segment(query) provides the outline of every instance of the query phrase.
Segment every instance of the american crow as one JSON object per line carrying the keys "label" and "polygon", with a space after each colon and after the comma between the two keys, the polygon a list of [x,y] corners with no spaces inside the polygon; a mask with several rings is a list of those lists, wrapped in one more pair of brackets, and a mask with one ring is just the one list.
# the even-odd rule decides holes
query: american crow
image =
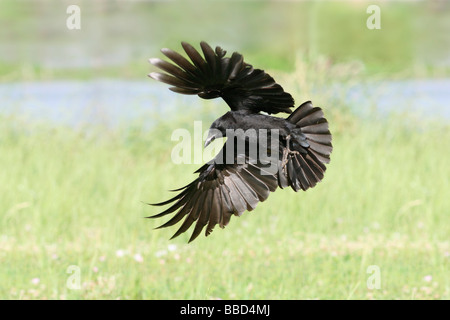
{"label": "american crow", "polygon": [[[167,210],[148,218],[157,218],[176,212],[172,218],[158,228],[172,226],[184,218],[183,222],[173,238],[186,231],[195,222],[195,227],[189,242],[195,239],[206,225],[206,237],[210,234],[217,223],[222,228],[229,223],[232,214],[239,216],[244,212],[253,210],[259,201],[263,201],[277,188],[291,187],[295,191],[306,190],[322,180],[332,149],[332,137],[322,111],[308,100],[292,112],[294,100],[273,78],[262,70],[254,68],[243,60],[243,56],[235,51],[230,57],[225,57],[226,51],[218,46],[214,50],[205,42],[200,43],[204,57],[190,44],[182,42],[182,46],[192,63],[178,53],[169,49],[161,50],[173,63],[156,58],[150,59],[149,62],[166,73],[151,72],[149,76],[172,86],[170,90],[183,94],[197,94],[200,98],[209,99],[220,97],[227,103],[231,110],[213,122],[205,143],[205,147],[214,139],[220,137],[228,137],[222,149],[215,158],[197,170],[198,178],[191,183],[175,191],[180,191],[176,196],[166,201],[152,205],[161,206],[171,204]],[[285,119],[269,115],[281,112],[291,114]]]}

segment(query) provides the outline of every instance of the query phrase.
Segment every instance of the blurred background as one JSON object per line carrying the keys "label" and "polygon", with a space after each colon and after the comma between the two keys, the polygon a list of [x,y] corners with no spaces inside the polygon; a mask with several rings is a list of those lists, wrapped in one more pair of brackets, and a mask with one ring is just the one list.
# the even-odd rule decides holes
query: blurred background
{"label": "blurred background", "polygon": [[[23,1],[1,0],[0,5],[0,97],[0,264],[0,298],[9,299],[356,299],[449,299],[450,285],[448,268],[449,250],[450,130],[450,3],[446,1],[62,1]],[[201,40],[223,47],[229,53],[240,51],[247,62],[270,73],[300,103],[308,99],[324,109],[332,130],[334,150],[324,182],[308,192],[278,191],[254,211],[232,219],[228,227],[186,245],[188,235],[167,241],[175,230],[153,230],[159,223],[143,218],[157,212],[144,203],[162,201],[171,195],[167,190],[178,188],[193,180],[198,165],[177,165],[171,162],[171,133],[178,128],[193,130],[193,120],[203,120],[204,128],[228,110],[223,101],[204,101],[197,97],[176,95],[146,75],[153,70],[147,59],[164,56],[158,51],[165,46],[180,52],[182,40],[198,47]],[[369,288],[367,267],[379,266],[381,288]],[[374,13],[367,8],[375,4],[380,9],[379,29],[369,29],[368,20]],[[67,27],[73,20],[69,5],[80,7],[80,30]],[[66,280],[75,275],[79,286],[73,289]],[[69,266],[75,266],[80,273],[67,272]]]}

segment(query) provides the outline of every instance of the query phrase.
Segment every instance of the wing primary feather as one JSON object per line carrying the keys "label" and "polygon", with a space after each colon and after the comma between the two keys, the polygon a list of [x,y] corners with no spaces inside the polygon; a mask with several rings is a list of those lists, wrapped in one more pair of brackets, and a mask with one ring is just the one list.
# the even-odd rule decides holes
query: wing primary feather
{"label": "wing primary feather", "polygon": [[183,223],[173,236],[169,239],[171,240],[177,237],[184,232],[189,229],[189,228],[193,223],[195,221],[192,216],[192,212],[189,214],[188,214],[183,222]]}
{"label": "wing primary feather", "polygon": [[199,193],[197,191],[192,197],[189,202],[185,204],[183,208],[176,213],[171,219],[162,225],[156,228],[157,229],[168,227],[173,225],[179,222],[185,215],[190,213],[195,205],[199,197]]}
{"label": "wing primary feather", "polygon": [[192,242],[195,238],[197,238],[201,231],[207,223],[210,217],[211,208],[212,204],[212,197],[213,191],[214,190],[210,189],[205,192],[208,194],[206,194],[202,209],[198,218],[193,232],[188,242]]}
{"label": "wing primary feather", "polygon": [[205,198],[205,194],[204,192],[200,192],[200,190],[197,190],[198,194],[199,192],[199,197],[192,209],[186,217],[183,223],[177,231],[172,237],[171,239],[172,239],[178,236],[182,233],[188,230],[189,228],[193,223],[193,222],[197,220],[204,202]]}
{"label": "wing primary feather", "polygon": [[182,206],[188,201],[188,197],[184,196],[167,209],[158,214],[152,216],[146,217],[149,218],[158,218],[166,215],[173,212]]}
{"label": "wing primary feather", "polygon": [[179,66],[187,72],[189,72],[191,75],[196,73],[196,69],[194,65],[193,65],[185,58],[180,54],[176,52],[166,48],[162,49],[161,48],[161,52]]}
{"label": "wing primary feather", "polygon": [[238,172],[235,172],[231,177],[232,180],[240,194],[242,199],[247,203],[247,210],[251,212],[254,208],[255,210],[256,205],[259,201],[259,200],[255,192],[247,185],[246,181],[242,179]]}
{"label": "wing primary feather", "polygon": [[270,193],[270,191],[266,184],[265,184],[260,180],[249,172],[246,168],[241,171],[241,176],[246,180],[248,184],[256,193],[258,197],[258,198],[261,202],[268,198],[267,197]]}
{"label": "wing primary feather", "polygon": [[210,215],[208,224],[205,231],[205,236],[208,236],[213,230],[216,224],[219,224],[222,218],[222,201],[221,192],[219,188],[220,187],[217,187],[214,192],[212,202]]}
{"label": "wing primary feather", "polygon": [[202,92],[198,89],[190,89],[175,87],[169,87],[169,91],[170,90],[177,93],[190,95],[199,94],[197,93]]}
{"label": "wing primary feather", "polygon": [[182,46],[185,51],[196,67],[203,71],[205,73],[207,73],[206,62],[195,48],[191,45],[185,42],[182,42]]}
{"label": "wing primary feather", "polygon": [[196,86],[196,83],[190,79],[188,74],[180,68],[170,63],[160,59],[156,58],[151,58],[149,60],[151,64],[172,75],[192,85]]}
{"label": "wing primary feather", "polygon": [[183,191],[171,198],[165,201],[158,203],[147,203],[148,205],[157,206],[163,206],[172,202],[179,199],[189,192],[189,190],[188,188],[192,183],[184,187],[178,189],[172,190],[170,191],[178,191],[183,190]]}
{"label": "wing primary feather", "polygon": [[231,217],[231,216],[234,212],[233,206],[232,206],[230,197],[229,196],[229,189],[224,185],[223,184],[220,188],[220,192],[222,201],[221,204],[222,204],[221,213],[222,213],[221,218],[219,225],[222,229],[223,228],[228,224]]}
{"label": "wing primary feather", "polygon": [[241,70],[243,62],[243,56],[236,52],[234,52],[230,60],[230,64],[231,70],[230,69],[229,79],[234,79],[240,70]]}
{"label": "wing primary feather", "polygon": [[234,213],[240,216],[245,211],[247,207],[244,200],[242,199],[241,195],[238,190],[233,181],[229,176],[224,179],[228,182],[226,183],[229,188],[229,195],[234,209]]}
{"label": "wing primary feather", "polygon": [[214,78],[217,72],[216,61],[216,55],[214,51],[206,42],[202,41],[200,44],[202,51],[205,57],[207,63],[213,76]]}
{"label": "wing primary feather", "polygon": [[148,76],[154,79],[168,84],[174,86],[187,89],[198,89],[200,88],[191,85],[180,79],[170,75],[162,73],[154,72],[150,73]]}
{"label": "wing primary feather", "polygon": [[248,171],[255,176],[257,176],[263,183],[267,185],[267,186],[271,192],[274,192],[278,186],[276,177],[272,174],[267,172],[267,171],[260,167],[258,167],[252,164],[249,164],[247,168]]}

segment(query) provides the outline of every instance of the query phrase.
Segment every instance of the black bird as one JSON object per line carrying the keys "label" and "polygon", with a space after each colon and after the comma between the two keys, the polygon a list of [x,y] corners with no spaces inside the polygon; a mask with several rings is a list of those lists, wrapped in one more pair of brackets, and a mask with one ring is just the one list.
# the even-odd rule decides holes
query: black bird
{"label": "black bird", "polygon": [[[173,217],[158,228],[172,226],[185,218],[173,238],[188,230],[195,221],[195,227],[189,242],[195,239],[206,225],[206,237],[210,234],[217,223],[222,228],[228,224],[232,214],[239,216],[244,212],[254,210],[258,202],[266,200],[270,193],[279,188],[291,187],[294,191],[310,189],[323,179],[326,168],[324,164],[329,163],[332,149],[332,137],[322,111],[308,100],[292,112],[294,100],[270,75],[245,62],[242,55],[236,52],[229,57],[225,57],[226,51],[218,46],[214,50],[205,42],[200,43],[204,57],[190,44],[182,42],[182,46],[191,62],[178,53],[169,49],[161,50],[173,63],[156,58],[150,59],[149,62],[166,73],[150,72],[149,77],[171,85],[170,90],[183,94],[196,94],[203,99],[211,99],[220,97],[227,103],[231,110],[212,123],[205,143],[205,147],[216,138],[226,136],[227,140],[222,149],[215,158],[197,170],[198,178],[191,183],[175,191],[180,191],[175,197],[160,203],[152,204],[157,206],[170,205],[166,210],[148,218],[157,218],[175,212]],[[272,116],[278,113],[286,113],[290,114],[286,119]]]}

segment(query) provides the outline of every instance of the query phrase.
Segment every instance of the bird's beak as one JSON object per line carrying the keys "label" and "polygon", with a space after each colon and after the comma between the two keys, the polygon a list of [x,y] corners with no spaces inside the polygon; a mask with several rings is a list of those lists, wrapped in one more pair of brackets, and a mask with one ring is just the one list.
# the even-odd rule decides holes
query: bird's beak
{"label": "bird's beak", "polygon": [[216,137],[213,134],[212,137],[209,133],[208,136],[206,140],[205,141],[204,148],[206,148],[211,142],[215,140]]}
{"label": "bird's beak", "polygon": [[205,141],[204,148],[205,148],[213,141],[217,138],[221,138],[222,137],[222,133],[219,130],[215,129],[209,129],[208,134],[208,135]]}

